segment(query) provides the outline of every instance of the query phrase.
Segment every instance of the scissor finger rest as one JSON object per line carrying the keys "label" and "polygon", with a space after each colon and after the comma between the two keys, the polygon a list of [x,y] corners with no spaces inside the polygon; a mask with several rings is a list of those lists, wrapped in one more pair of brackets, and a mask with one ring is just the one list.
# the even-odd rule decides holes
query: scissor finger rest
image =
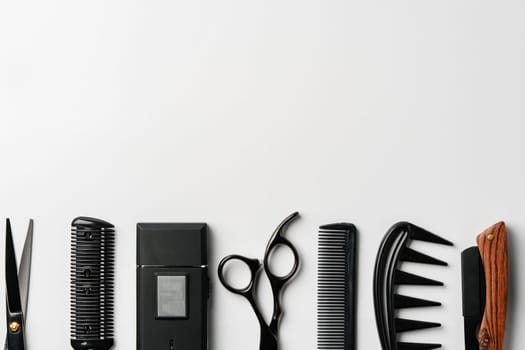
{"label": "scissor finger rest", "polygon": [[[252,297],[252,292],[257,274],[260,269],[261,265],[259,261],[260,260],[248,258],[240,255],[229,255],[222,259],[218,267],[218,276],[220,281],[226,289],[235,294],[238,294],[247,297]],[[224,269],[226,265],[230,262],[235,260],[239,261],[248,266],[250,273],[250,278],[249,282],[247,286],[243,288],[237,288],[231,285],[226,278],[224,273]]]}
{"label": "scissor finger rest", "polygon": [[[283,236],[283,234],[289,224],[299,217],[299,212],[294,212],[284,219],[275,230],[267,245],[263,261],[264,268],[269,278],[272,285],[281,287],[293,277],[297,271],[299,266],[299,256],[297,250],[289,240]],[[273,273],[270,267],[270,257],[273,251],[280,246],[286,246],[292,251],[294,259],[294,263],[290,272],[284,276],[280,276]]]}

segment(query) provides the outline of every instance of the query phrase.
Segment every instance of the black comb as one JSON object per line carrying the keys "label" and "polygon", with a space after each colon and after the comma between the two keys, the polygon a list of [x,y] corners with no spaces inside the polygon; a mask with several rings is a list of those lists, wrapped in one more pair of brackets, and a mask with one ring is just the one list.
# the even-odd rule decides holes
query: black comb
{"label": "black comb", "polygon": [[71,238],[71,346],[77,350],[107,350],[113,346],[114,310],[114,269],[115,231],[113,225],[102,220],[86,217],[77,217],[72,223]]}
{"label": "black comb", "polygon": [[374,275],[374,304],[377,326],[381,345],[383,350],[408,350],[413,349],[424,350],[440,348],[441,344],[410,343],[398,342],[397,333],[442,326],[438,323],[396,318],[396,310],[404,308],[438,306],[442,303],[396,294],[396,285],[418,285],[443,286],[442,282],[411,274],[398,269],[400,263],[406,261],[418,263],[447,266],[447,263],[416,251],[408,247],[412,239],[416,240],[439,244],[453,246],[451,242],[408,222],[401,222],[396,224],[387,232],[380,246],[376,261]]}
{"label": "black comb", "polygon": [[321,350],[353,350],[355,346],[355,296],[354,285],[355,281],[356,241],[356,227],[352,224],[344,223],[320,226],[318,242],[318,302],[317,311],[318,315],[317,324],[318,329],[317,340],[317,348]]}

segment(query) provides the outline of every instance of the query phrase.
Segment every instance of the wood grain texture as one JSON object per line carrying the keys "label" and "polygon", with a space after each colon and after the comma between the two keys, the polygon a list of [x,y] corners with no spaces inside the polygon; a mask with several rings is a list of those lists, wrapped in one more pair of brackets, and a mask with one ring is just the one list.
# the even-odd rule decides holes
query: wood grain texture
{"label": "wood grain texture", "polygon": [[508,275],[508,264],[507,241],[505,225],[503,222],[499,222],[477,235],[477,242],[484,268],[485,273],[486,295],[486,305],[478,336],[481,350],[502,350],[503,344],[505,325],[507,297]]}

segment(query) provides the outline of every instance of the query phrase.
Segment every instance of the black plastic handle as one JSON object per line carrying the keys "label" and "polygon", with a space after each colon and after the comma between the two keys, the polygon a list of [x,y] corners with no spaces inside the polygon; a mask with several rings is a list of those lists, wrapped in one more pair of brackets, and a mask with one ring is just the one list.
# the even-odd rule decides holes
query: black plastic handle
{"label": "black plastic handle", "polygon": [[[297,272],[299,265],[299,256],[297,250],[289,240],[283,236],[284,231],[291,222],[299,216],[299,212],[294,212],[286,218],[283,221],[274,232],[266,248],[263,262],[264,268],[269,278],[271,283],[277,283],[282,286],[292,278]],[[273,273],[270,266],[270,257],[273,251],[280,246],[285,246],[292,251],[294,259],[294,263],[289,273],[284,276],[280,276]]]}
{"label": "black plastic handle", "polygon": [[[290,223],[299,217],[299,212],[294,212],[284,219],[275,230],[267,246],[264,257],[263,262],[264,269],[268,277],[272,291],[274,304],[272,318],[269,326],[270,330],[273,334],[278,334],[279,322],[282,316],[283,312],[281,304],[281,293],[285,286],[294,276],[298,271],[300,260],[297,250],[289,240],[283,236],[285,230]],[[277,248],[279,245],[283,245],[287,247],[292,251],[294,258],[294,263],[290,272],[284,276],[275,275],[271,270],[270,265],[270,256],[273,250]]]}
{"label": "black plastic handle", "polygon": [[[233,293],[246,297],[246,298],[251,297],[255,294],[253,290],[257,275],[261,267],[261,264],[258,259],[253,259],[240,255],[229,255],[222,259],[218,267],[218,276],[220,281],[226,289]],[[234,260],[236,260],[241,262],[248,266],[251,275],[250,280],[247,286],[243,288],[236,288],[232,286],[224,276],[224,272],[225,264]]]}
{"label": "black plastic handle", "polygon": [[[271,245],[267,249],[264,259],[263,263],[265,268],[266,273],[270,281],[278,282],[282,285],[288,282],[292,278],[293,278],[297,271],[299,266],[299,256],[297,251],[295,247],[285,237],[279,236],[274,239]],[[271,254],[276,249],[281,246],[284,246],[290,249],[293,255],[294,260],[293,265],[291,269],[286,275],[282,276],[274,274],[270,266]]]}
{"label": "black plastic handle", "polygon": [[[261,264],[258,259],[253,259],[238,255],[229,255],[222,259],[218,267],[218,276],[220,281],[226,289],[235,294],[242,296],[248,300],[257,318],[260,328],[260,341],[259,350],[278,350],[278,345],[276,335],[269,327],[265,321],[260,310],[257,305],[255,299],[255,287],[257,278],[261,268]],[[251,273],[250,280],[247,286],[243,288],[235,288],[228,282],[224,275],[225,264],[234,260],[239,261],[247,265]]]}

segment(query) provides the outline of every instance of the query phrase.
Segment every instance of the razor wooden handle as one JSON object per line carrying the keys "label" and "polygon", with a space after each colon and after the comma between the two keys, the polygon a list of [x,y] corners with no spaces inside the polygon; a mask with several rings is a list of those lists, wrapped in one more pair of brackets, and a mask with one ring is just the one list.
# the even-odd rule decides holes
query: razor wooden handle
{"label": "razor wooden handle", "polygon": [[508,273],[507,241],[505,225],[502,221],[487,229],[477,236],[477,243],[485,271],[486,301],[485,309],[478,334],[478,338],[480,346],[480,350],[502,350],[504,335],[506,314]]}

